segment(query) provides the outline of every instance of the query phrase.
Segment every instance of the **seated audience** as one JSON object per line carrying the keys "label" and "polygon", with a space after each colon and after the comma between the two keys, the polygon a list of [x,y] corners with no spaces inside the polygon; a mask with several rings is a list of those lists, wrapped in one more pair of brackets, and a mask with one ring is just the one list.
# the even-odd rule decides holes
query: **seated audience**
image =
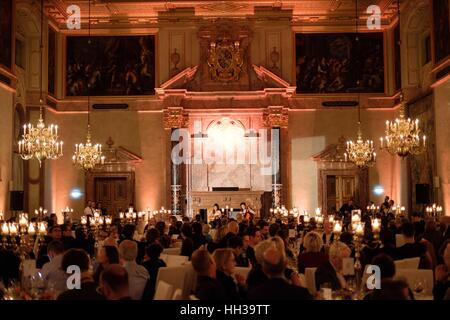
{"label": "seated audience", "polygon": [[108,300],[131,300],[129,293],[129,279],[128,274],[125,268],[118,264],[110,264],[103,270],[100,276],[100,285],[99,290],[104,296]]}
{"label": "seated audience", "polygon": [[136,257],[138,252],[138,248],[136,242],[129,240],[125,240],[119,244],[119,254],[122,261],[124,267],[128,273],[129,283],[129,289],[130,297],[134,300],[140,300],[143,296],[144,290],[149,279],[149,275],[145,267],[141,266],[136,263]]}
{"label": "seated audience", "polygon": [[426,251],[426,247],[422,244],[416,241],[414,235],[415,235],[414,230],[414,225],[410,222],[403,222],[401,230],[404,240],[404,244],[401,246],[396,248],[395,253],[395,260],[399,260],[408,258],[421,257],[425,255]]}
{"label": "seated audience", "polygon": [[163,251],[162,246],[158,243],[153,243],[146,248],[146,254],[144,258],[145,260],[142,265],[146,268],[150,277],[148,285],[148,290],[146,290],[148,294],[148,298],[153,299],[154,294],[156,287],[156,283],[158,272],[160,267],[166,267],[166,263],[159,257]]}
{"label": "seated audience", "polygon": [[308,232],[305,236],[303,240],[304,252],[300,253],[297,260],[298,264],[298,270],[300,273],[304,273],[306,268],[316,268],[324,263],[328,261],[328,256],[322,252],[323,242],[319,234],[315,232]]}
{"label": "seated audience", "polygon": [[446,293],[450,288],[450,243],[447,243],[443,256],[444,264],[438,265],[435,270],[435,276],[436,282],[433,289],[433,295],[435,300],[443,300],[446,295]]}
{"label": "seated audience", "polygon": [[40,272],[47,284],[47,286],[52,286],[57,292],[61,292],[67,289],[66,279],[67,281],[67,275],[66,271],[61,268],[62,261],[64,253],[64,246],[62,242],[57,240],[53,240],[48,244],[47,249],[47,254],[50,260],[50,261],[44,264]]}
{"label": "seated audience", "polygon": [[303,287],[295,285],[289,283],[284,276],[284,271],[286,267],[287,260],[283,250],[282,252],[273,242],[264,252],[263,257],[262,269],[268,279],[261,284],[250,289],[248,293],[248,299],[251,300],[269,301],[280,300],[311,300],[312,298],[307,289]]}
{"label": "seated audience", "polygon": [[408,300],[413,298],[412,293],[405,281],[398,280],[394,280],[395,272],[395,264],[393,259],[385,253],[382,253],[373,258],[371,264],[380,267],[380,288],[373,290],[364,297],[364,300]]}
{"label": "seated audience", "polygon": [[349,247],[344,243],[339,241],[340,242],[335,242],[330,246],[329,253],[329,260],[321,265],[317,268],[315,273],[316,287],[318,292],[323,285],[329,285],[332,290],[338,290],[342,289],[346,287],[346,281],[342,273],[343,259],[350,257],[351,251]]}
{"label": "seated audience", "polygon": [[104,268],[110,264],[117,264],[120,262],[119,257],[119,253],[117,247],[113,246],[108,246],[106,245],[101,247],[98,251],[97,255],[96,264],[97,264],[94,269],[94,273],[93,277],[95,282],[99,284],[100,276],[101,272],[105,269]]}
{"label": "seated audience", "polygon": [[216,278],[221,284],[225,291],[226,296],[230,300],[235,300],[243,298],[244,294],[245,278],[238,274],[235,274],[235,268],[236,262],[234,253],[232,249],[224,248],[216,249],[213,255],[217,270],[216,274]]}
{"label": "seated audience", "polygon": [[235,237],[230,238],[228,242],[228,248],[232,249],[235,258],[236,264],[239,267],[249,267],[249,261],[243,248],[244,246],[243,240],[242,238],[238,236],[233,236]]}
{"label": "seated audience", "polygon": [[191,261],[194,269],[197,274],[197,279],[195,295],[199,300],[220,301],[226,300],[227,298],[225,291],[222,285],[216,278],[216,265],[214,260],[210,254],[206,249],[198,248],[192,255]]}
{"label": "seated audience", "polygon": [[[105,300],[104,296],[97,291],[97,285],[94,281],[89,269],[90,264],[90,260],[87,252],[81,249],[69,249],[64,255],[62,259],[61,266],[62,270],[68,270],[69,266],[78,266],[81,272],[80,279],[80,288],[69,288],[58,296],[57,300]],[[69,278],[68,281],[70,283],[76,285],[76,283],[72,283]]]}

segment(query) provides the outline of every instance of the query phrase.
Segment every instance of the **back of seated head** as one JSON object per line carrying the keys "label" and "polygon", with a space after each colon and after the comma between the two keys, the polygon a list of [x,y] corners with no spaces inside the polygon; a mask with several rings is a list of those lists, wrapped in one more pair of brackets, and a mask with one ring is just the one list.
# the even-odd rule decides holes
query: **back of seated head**
{"label": "back of seated head", "polygon": [[344,243],[348,246],[352,245],[353,241],[353,235],[349,232],[342,232],[340,236],[339,241]]}
{"label": "back of seated head", "polygon": [[153,243],[155,241],[160,239],[160,232],[155,228],[149,228],[146,235],[146,241],[149,243]]}
{"label": "back of seated head", "polygon": [[243,247],[243,239],[241,237],[237,236],[234,236],[228,239],[227,247],[234,249],[236,248]]}
{"label": "back of seated head", "polygon": [[63,253],[64,251],[64,246],[62,242],[58,240],[53,240],[48,244],[47,249],[47,253],[53,252],[53,253],[57,255]]}
{"label": "back of seated head", "polygon": [[278,224],[276,223],[274,223],[269,226],[269,235],[272,237],[276,236],[280,228]]}
{"label": "back of seated head", "polygon": [[165,228],[166,226],[164,221],[158,221],[155,226],[155,228],[161,233],[159,234],[164,234],[165,230]]}
{"label": "back of seated head", "polygon": [[387,279],[392,278],[395,276],[396,270],[395,264],[393,259],[388,255],[383,253],[381,253],[373,258],[371,264],[374,265],[378,266],[380,269],[381,275],[381,279]]}
{"label": "back of seated head", "polygon": [[264,258],[264,253],[269,247],[273,245],[273,241],[267,240],[263,240],[256,245],[254,249],[255,251],[255,257],[258,263],[262,265]]}
{"label": "back of seated head", "polygon": [[259,228],[263,229],[265,226],[269,226],[269,223],[267,221],[260,219],[262,220],[259,220],[257,224]]}
{"label": "back of seated head", "polygon": [[119,252],[121,259],[122,259],[128,262],[135,261],[136,258],[138,253],[138,249],[137,244],[135,241],[129,240],[125,240],[120,243],[119,248]]}
{"label": "back of seated head", "polygon": [[133,238],[135,231],[135,225],[131,224],[126,224],[123,228],[122,233],[125,239],[133,239]]}
{"label": "back of seated head", "polygon": [[88,255],[87,252],[82,249],[76,249],[72,248],[65,252],[62,259],[61,266],[62,270],[65,271],[67,270],[69,266],[73,266],[74,265],[79,267],[81,272],[85,272],[89,271],[90,260]]}
{"label": "back of seated head", "polygon": [[414,227],[413,223],[409,222],[404,222],[401,227],[401,231],[404,236],[408,238],[410,238],[414,237]]}
{"label": "back of seated head", "polygon": [[250,226],[248,227],[247,227],[244,234],[249,236],[250,237],[254,237],[256,236],[256,232],[260,230],[257,229],[257,227]]}
{"label": "back of seated head", "polygon": [[100,276],[100,281],[104,287],[106,285],[114,292],[121,292],[129,289],[129,283],[128,274],[125,268],[118,264],[111,264],[107,266],[102,272]]}
{"label": "back of seated head", "polygon": [[235,233],[233,234],[238,234],[239,232],[239,224],[235,221],[233,220],[229,222],[227,226],[228,226],[228,232]]}
{"label": "back of seated head", "polygon": [[188,223],[183,223],[182,227],[181,228],[181,234],[186,237],[191,237],[192,235],[192,228],[190,224]]}
{"label": "back of seated head", "polygon": [[193,222],[191,227],[193,235],[194,234],[198,234],[196,235],[202,234],[202,227],[201,223],[197,222]]}
{"label": "back of seated head", "polygon": [[309,231],[305,236],[303,241],[303,245],[305,248],[307,253],[308,252],[320,252],[323,246],[323,242],[322,238],[320,234],[314,231]]}
{"label": "back of seated head", "polygon": [[395,280],[387,279],[382,281],[380,290],[373,290],[371,298],[373,300],[408,300],[408,293],[409,289],[408,285],[405,281],[401,280]]}
{"label": "back of seated head", "polygon": [[187,222],[191,222],[190,221],[189,217],[185,216],[182,218],[182,222],[184,223]]}
{"label": "back of seated head", "polygon": [[210,254],[207,250],[203,248],[198,248],[200,249],[195,250],[192,255],[191,258],[191,262],[194,269],[199,275],[206,275],[210,269],[211,265],[213,262],[212,258]]}
{"label": "back of seated head", "polygon": [[153,243],[146,247],[146,253],[149,258],[153,260],[154,260],[158,259],[163,251],[163,247],[158,243]]}
{"label": "back of seated head", "polygon": [[273,244],[268,248],[266,249],[263,255],[263,261],[262,265],[264,273],[270,277],[282,276],[286,266],[286,261],[285,257],[276,246],[277,245]]}
{"label": "back of seated head", "polygon": [[281,227],[277,234],[277,235],[283,239],[285,239],[289,237],[289,230],[286,228]]}
{"label": "back of seated head", "polygon": [[330,245],[329,250],[329,257],[330,259],[334,258],[334,259],[343,257],[345,252],[349,253],[352,250],[343,242],[339,241],[335,241]]}

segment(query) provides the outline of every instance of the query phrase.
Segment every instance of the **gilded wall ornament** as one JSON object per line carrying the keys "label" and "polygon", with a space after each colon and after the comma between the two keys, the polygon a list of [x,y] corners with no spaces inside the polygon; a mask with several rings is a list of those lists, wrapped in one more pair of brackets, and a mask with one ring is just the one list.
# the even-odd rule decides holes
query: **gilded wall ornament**
{"label": "gilded wall ornament", "polygon": [[240,49],[240,43],[238,40],[233,42],[225,40],[220,42],[211,42],[209,50],[207,63],[208,63],[211,79],[226,82],[235,81],[239,80],[240,74],[242,70],[243,62],[242,53]]}

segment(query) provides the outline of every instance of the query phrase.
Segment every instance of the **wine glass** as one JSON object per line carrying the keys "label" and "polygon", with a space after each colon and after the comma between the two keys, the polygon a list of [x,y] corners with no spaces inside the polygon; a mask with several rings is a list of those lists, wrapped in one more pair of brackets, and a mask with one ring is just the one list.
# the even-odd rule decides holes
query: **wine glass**
{"label": "wine glass", "polygon": [[425,289],[425,280],[421,278],[416,278],[418,279],[415,279],[413,287],[415,293],[418,295],[422,294]]}

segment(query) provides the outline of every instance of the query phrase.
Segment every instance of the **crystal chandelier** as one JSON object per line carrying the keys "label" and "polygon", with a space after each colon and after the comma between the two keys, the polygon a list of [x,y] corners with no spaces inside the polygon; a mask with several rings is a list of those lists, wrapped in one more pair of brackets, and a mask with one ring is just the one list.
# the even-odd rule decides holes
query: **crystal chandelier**
{"label": "crystal chandelier", "polygon": [[420,136],[421,131],[419,127],[419,119],[411,120],[410,118],[406,119],[405,114],[405,102],[402,94],[400,97],[401,102],[399,114],[399,118],[396,118],[395,121],[386,121],[386,136],[380,138],[381,148],[386,150],[393,155],[398,155],[401,157],[405,157],[411,154],[416,155],[421,153],[425,150],[426,144],[426,136],[424,135]]}
{"label": "crystal chandelier", "polygon": [[90,125],[88,124],[86,140],[85,144],[81,143],[75,145],[75,150],[74,154],[72,158],[74,165],[81,169],[88,170],[95,168],[99,164],[103,165],[105,158],[102,154],[102,148],[101,144],[92,145],[91,140]]}
{"label": "crystal chandelier", "polygon": [[27,160],[34,158],[38,160],[40,166],[44,160],[49,159],[53,160],[62,156],[63,141],[58,141],[58,126],[52,124],[47,127],[44,122],[43,117],[43,105],[44,103],[42,89],[42,78],[43,70],[42,72],[43,64],[42,60],[43,40],[43,17],[44,13],[43,6],[43,0],[41,0],[41,27],[40,50],[40,97],[39,102],[40,106],[39,119],[36,127],[29,123],[23,126],[24,131],[21,139],[18,143],[19,153],[22,159]]}
{"label": "crystal chandelier", "polygon": [[[346,142],[346,153],[344,153],[345,161],[349,160],[355,164],[359,168],[364,168],[368,167],[373,166],[376,160],[376,154],[373,147],[373,140],[368,140],[364,141],[362,137],[361,126],[360,103],[360,96],[358,93],[358,125],[357,138],[355,142],[351,140]],[[358,6],[358,2],[356,0],[356,11],[355,13],[356,25],[355,27],[357,35],[358,29],[358,15],[357,10]],[[360,83],[358,75],[357,85],[359,89]],[[356,36],[357,43],[359,40],[358,36]]]}
{"label": "crystal chandelier", "polygon": [[[400,103],[399,118],[396,118],[395,121],[386,121],[386,126],[385,137],[380,137],[380,148],[388,151],[392,155],[397,155],[403,158],[411,154],[416,155],[421,153],[425,150],[426,144],[426,136],[424,135],[420,136],[419,119],[411,120],[410,118],[406,119],[405,115],[406,111],[406,103],[404,100],[403,92],[400,95]],[[400,25],[400,2],[397,0],[397,4],[399,27]],[[402,45],[399,41],[398,46]]]}
{"label": "crystal chandelier", "polygon": [[[101,144],[92,144],[91,140],[90,121],[90,99],[89,92],[90,86],[88,83],[88,95],[87,99],[88,109],[88,116],[87,133],[86,140],[85,144],[81,143],[75,145],[75,151],[72,157],[73,163],[76,167],[89,171],[99,165],[103,165],[105,158],[102,154],[102,148]],[[89,39],[88,43],[90,46],[90,0],[89,3]]]}
{"label": "crystal chandelier", "polygon": [[362,134],[361,129],[360,122],[359,120],[358,125],[357,138],[355,142],[351,141],[353,140],[347,141],[347,146],[346,151],[347,151],[344,155],[346,161],[349,160],[353,163],[360,168],[370,167],[373,166],[376,160],[376,153],[374,152],[373,141],[369,140],[364,141],[362,138]]}

